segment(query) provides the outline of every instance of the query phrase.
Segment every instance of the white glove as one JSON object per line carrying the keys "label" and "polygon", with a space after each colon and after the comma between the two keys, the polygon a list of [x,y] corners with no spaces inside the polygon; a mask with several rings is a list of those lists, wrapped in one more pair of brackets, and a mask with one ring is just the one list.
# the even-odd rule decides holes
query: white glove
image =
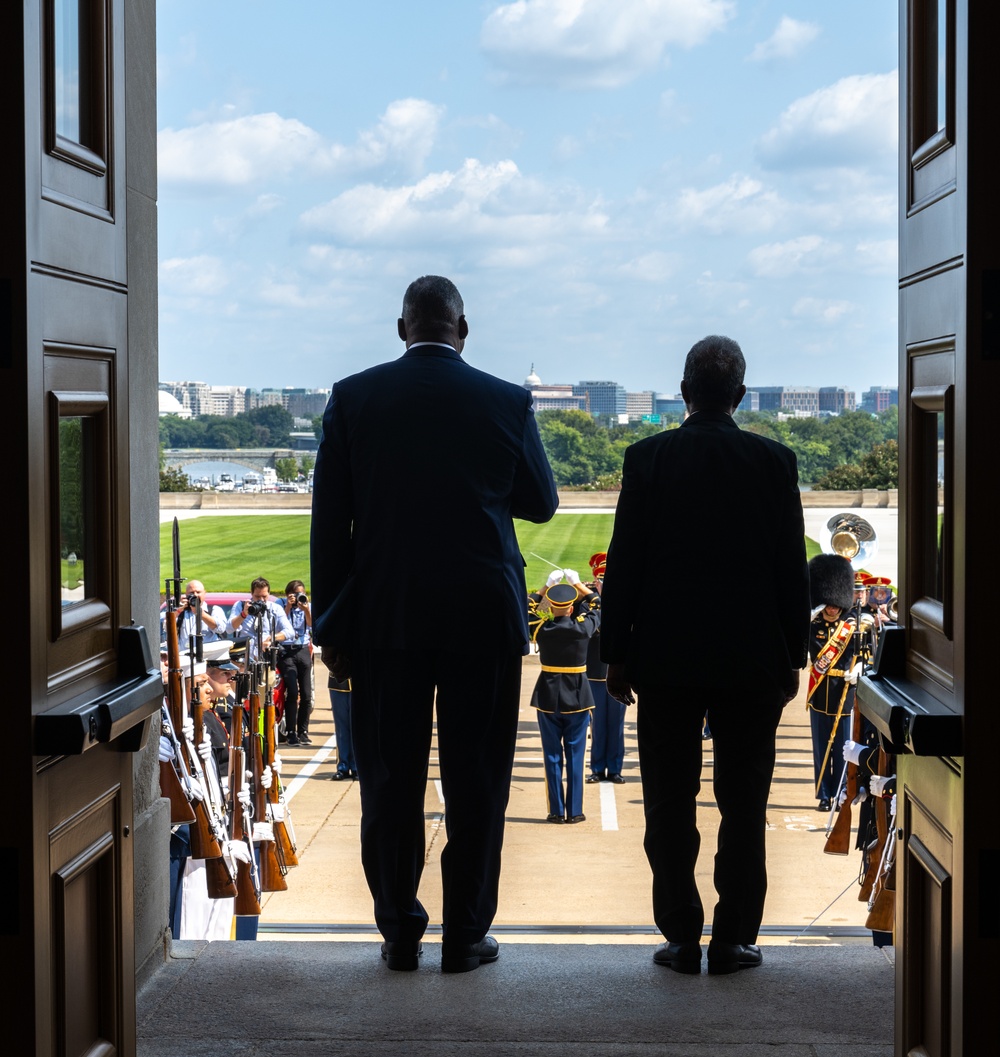
{"label": "white glove", "polygon": [[190,787],[193,798],[200,801],[205,799],[203,790],[197,779],[193,776],[190,777]]}
{"label": "white glove", "polygon": [[890,814],[893,819],[895,819],[897,812],[897,794],[893,794],[890,803]]}
{"label": "white glove", "polygon": [[856,685],[862,669],[862,665],[860,662],[856,662],[846,678],[846,682],[850,685]]}
{"label": "white glove", "polygon": [[280,775],[282,770],[283,762],[279,754],[275,753],[272,762],[271,767],[275,775]]}
{"label": "white glove", "polygon": [[245,841],[241,840],[231,840],[226,842],[224,853],[233,860],[243,862],[249,864],[251,861],[251,853]]}
{"label": "white glove", "polygon": [[229,781],[227,775],[221,775],[220,778],[220,786],[223,796],[228,796],[229,792]]}
{"label": "white glove", "polygon": [[895,779],[895,775],[889,776],[880,776],[876,775],[871,778],[870,785],[871,793],[875,796],[881,796],[887,784]]}
{"label": "white glove", "polygon": [[212,754],[212,748],[211,743],[208,738],[203,738],[202,742],[197,747],[197,751],[202,760],[207,763]]}
{"label": "white glove", "polygon": [[193,742],[194,734],[194,725],[193,721],[189,716],[183,719],[182,730],[182,735],[185,740]]}
{"label": "white glove", "polygon": [[858,764],[861,755],[865,748],[864,744],[855,742],[851,740],[847,740],[844,744],[843,749],[843,758],[846,763]]}
{"label": "white glove", "polygon": [[859,789],[857,794],[853,800],[852,805],[857,805],[867,800],[869,795],[868,789],[862,786]]}
{"label": "white glove", "polygon": [[166,735],[161,735],[159,741],[159,762],[168,762],[174,759],[175,755],[172,741]]}
{"label": "white glove", "polygon": [[563,570],[559,569],[553,569],[546,581],[546,588],[553,586],[558,583],[563,579]]}
{"label": "white glove", "polygon": [[843,788],[840,792],[837,804],[838,809],[846,803],[847,799],[847,795],[846,788]]}
{"label": "white glove", "polygon": [[244,788],[241,788],[236,797],[239,804],[244,808],[249,808],[251,803],[251,796],[248,790]]}
{"label": "white glove", "polygon": [[266,790],[271,787],[273,780],[273,773],[271,767],[267,765],[264,769],[261,775],[261,787]]}
{"label": "white glove", "polygon": [[580,583],[580,579],[579,575],[575,570],[569,569],[565,569],[564,574],[567,581],[572,585],[576,585]]}

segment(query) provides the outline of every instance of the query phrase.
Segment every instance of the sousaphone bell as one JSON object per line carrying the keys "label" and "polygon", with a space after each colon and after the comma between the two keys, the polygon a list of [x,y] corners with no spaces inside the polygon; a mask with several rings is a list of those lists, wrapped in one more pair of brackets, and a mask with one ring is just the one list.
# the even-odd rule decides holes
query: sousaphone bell
{"label": "sousaphone bell", "polygon": [[875,556],[878,550],[877,533],[871,524],[857,514],[843,512],[835,515],[827,521],[825,538],[820,541],[824,553],[837,554],[849,560],[854,569],[859,569],[867,565]]}

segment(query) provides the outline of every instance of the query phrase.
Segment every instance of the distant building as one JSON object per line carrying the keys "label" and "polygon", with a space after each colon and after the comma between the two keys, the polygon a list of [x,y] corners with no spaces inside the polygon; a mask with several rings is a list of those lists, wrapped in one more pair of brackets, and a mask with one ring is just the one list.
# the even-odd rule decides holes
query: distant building
{"label": "distant building", "polygon": [[282,400],[285,407],[293,417],[311,419],[317,415],[323,415],[330,396],[330,389],[312,389],[285,387],[282,391]]}
{"label": "distant building", "polygon": [[533,400],[533,407],[536,412],[544,410],[587,410],[585,397],[574,395],[574,386],[567,384],[545,385],[536,373],[532,364],[529,374],[522,385],[531,392]]}
{"label": "distant building", "polygon": [[898,387],[872,387],[861,395],[861,410],[873,415],[886,410],[892,406],[898,406]]}
{"label": "distant building", "polygon": [[808,415],[819,415],[819,389],[815,387],[801,386],[797,387],[785,386],[754,387],[759,397],[758,411],[775,411],[804,412]]}
{"label": "distant building", "polygon": [[624,386],[612,381],[581,381],[572,387],[574,395],[586,397],[588,412],[594,416],[611,416],[617,420],[624,420],[626,413],[626,392]]}
{"label": "distant building", "polygon": [[629,421],[639,421],[655,413],[655,392],[651,390],[638,392],[626,393],[626,414]]}
{"label": "distant building", "polygon": [[184,407],[174,395],[166,390],[161,388],[158,394],[158,402],[159,408],[158,412],[160,416],[173,415],[183,419],[190,419],[192,416],[190,409]]}
{"label": "distant building", "polygon": [[755,412],[760,410],[760,400],[759,393],[755,390],[748,389],[737,408],[740,411],[751,411]]}
{"label": "distant building", "polygon": [[679,413],[683,415],[687,409],[683,399],[680,395],[672,396],[665,394],[656,394],[654,400],[654,413],[659,415]]}
{"label": "distant building", "polygon": [[850,391],[840,387],[819,387],[819,411],[837,414],[847,411],[854,411],[856,407],[856,395],[854,391]]}

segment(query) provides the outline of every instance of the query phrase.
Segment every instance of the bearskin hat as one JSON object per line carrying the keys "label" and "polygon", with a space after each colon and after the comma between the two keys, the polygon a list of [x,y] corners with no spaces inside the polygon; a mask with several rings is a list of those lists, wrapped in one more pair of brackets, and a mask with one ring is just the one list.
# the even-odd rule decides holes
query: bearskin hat
{"label": "bearskin hat", "polygon": [[851,563],[840,555],[823,553],[816,556],[809,561],[811,603],[813,607],[831,605],[847,610],[853,605],[855,576]]}

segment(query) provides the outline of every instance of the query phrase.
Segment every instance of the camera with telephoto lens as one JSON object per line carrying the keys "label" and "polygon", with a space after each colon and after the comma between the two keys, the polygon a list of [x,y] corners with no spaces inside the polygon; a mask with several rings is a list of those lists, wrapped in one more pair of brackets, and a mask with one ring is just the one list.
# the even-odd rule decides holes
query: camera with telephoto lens
{"label": "camera with telephoto lens", "polygon": [[267,611],[267,603],[262,600],[251,600],[246,607],[246,614],[253,616],[259,616],[263,614]]}
{"label": "camera with telephoto lens", "polygon": [[298,593],[296,596],[296,602],[301,605],[305,605],[308,601],[308,596],[304,593]]}

